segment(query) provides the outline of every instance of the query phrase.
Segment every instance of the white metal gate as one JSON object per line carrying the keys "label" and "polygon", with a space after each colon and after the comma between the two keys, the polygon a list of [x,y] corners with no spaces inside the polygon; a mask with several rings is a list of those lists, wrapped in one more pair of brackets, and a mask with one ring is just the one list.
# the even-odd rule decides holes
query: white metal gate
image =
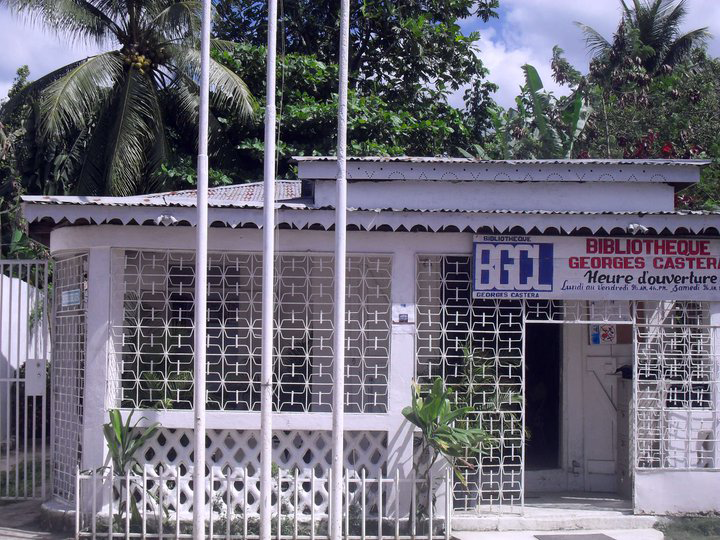
{"label": "white metal gate", "polygon": [[549,323],[560,324],[631,324],[633,320],[632,302],[597,301],[521,300],[498,299],[480,300],[472,298],[472,260],[468,255],[418,255],[416,272],[416,379],[424,384],[440,377],[456,390],[457,399],[475,410],[468,422],[480,426],[492,435],[497,443],[468,452],[465,459],[469,466],[466,472],[466,485],[457,480],[454,487],[454,507],[456,511],[520,512],[524,504],[525,486],[525,337],[527,324]]}
{"label": "white metal gate", "polygon": [[0,499],[43,499],[46,494],[46,481],[48,469],[46,444],[49,418],[48,401],[49,316],[48,307],[48,262],[40,260],[0,260]]}

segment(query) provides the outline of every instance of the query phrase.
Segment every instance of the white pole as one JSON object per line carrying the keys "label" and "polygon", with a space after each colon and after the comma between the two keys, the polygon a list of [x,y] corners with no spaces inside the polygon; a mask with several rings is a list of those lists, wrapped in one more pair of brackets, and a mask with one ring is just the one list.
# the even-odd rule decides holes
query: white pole
{"label": "white pole", "polygon": [[264,204],[263,249],[261,353],[261,457],[260,480],[260,540],[271,540],[271,507],[272,423],[272,387],[274,298],[273,291],[274,282],[275,180],[276,92],[276,45],[277,23],[277,0],[268,0],[268,11],[265,128],[264,135]]}
{"label": "white pole", "polygon": [[334,387],[332,421],[332,474],[330,536],[331,540],[342,540],[342,509],[344,438],[344,388],[345,354],[344,350],[345,332],[346,247],[346,222],[347,188],[346,169],[347,135],[348,66],[349,56],[349,0],[341,0],[340,21],[339,72],[337,163],[335,239],[335,273],[334,354],[333,377]]}
{"label": "white pole", "polygon": [[195,354],[194,375],[194,436],[193,503],[193,540],[201,540],[205,538],[205,458],[206,342],[207,295],[208,189],[208,127],[211,0],[203,0],[202,5],[200,90],[197,177],[197,231],[195,282],[195,333],[194,350]]}

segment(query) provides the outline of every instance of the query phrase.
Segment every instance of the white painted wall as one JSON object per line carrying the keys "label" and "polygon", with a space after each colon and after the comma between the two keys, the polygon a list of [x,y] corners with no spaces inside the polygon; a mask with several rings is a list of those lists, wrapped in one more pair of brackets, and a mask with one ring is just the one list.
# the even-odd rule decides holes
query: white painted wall
{"label": "white painted wall", "polygon": [[[87,466],[96,465],[102,458],[104,445],[99,427],[105,417],[102,397],[107,390],[104,383],[108,337],[107,325],[110,294],[110,247],[193,250],[192,229],[185,227],[101,226],[68,227],[54,230],[51,235],[52,253],[81,249],[91,249],[89,294],[96,297],[88,307],[88,362],[86,408],[94,407],[85,424],[85,450],[88,454]],[[415,264],[417,253],[467,254],[471,252],[473,235],[469,233],[431,233],[349,232],[348,251],[358,253],[387,253],[393,256],[392,303],[413,305],[415,300]],[[411,469],[411,431],[399,412],[409,399],[408,386],[414,370],[414,324],[394,324],[392,334],[389,413],[382,415],[347,415],[346,429],[387,429],[391,468],[398,467],[405,476]],[[637,511],[662,511],[662,504],[671,505],[670,512],[720,508],[717,486],[720,482],[720,472],[640,471],[635,494]],[[565,385],[563,402],[567,417],[562,427],[567,435],[562,457],[564,468],[555,481],[560,489],[585,489],[584,462],[583,385]],[[277,249],[282,252],[332,252],[333,232],[282,230],[277,233]],[[255,229],[213,229],[209,236],[209,250],[261,251],[263,233]],[[584,350],[587,337],[586,325],[566,325],[572,329],[564,341],[566,375],[576,381],[581,380]],[[274,415],[277,429],[329,429],[330,415],[289,414]],[[148,420],[159,420],[168,427],[191,426],[192,418],[190,411],[168,411],[155,413],[147,410]],[[208,427],[238,427],[238,416],[212,411],[208,416]],[[696,490],[680,504],[667,496],[668,490],[685,487]],[[259,414],[242,413],[243,429],[258,429]],[[715,304],[712,323],[720,326],[720,310]],[[627,350],[614,351],[611,347],[609,355],[625,358]],[[573,467],[573,462],[581,463],[581,467]]]}
{"label": "white painted wall", "polygon": [[[356,160],[349,158],[347,165],[347,177],[351,180],[408,180],[412,179],[450,181],[454,180],[490,182],[496,181],[545,182],[559,181],[566,182],[646,182],[669,183],[692,183],[699,181],[700,169],[697,161],[687,160],[679,161],[657,160],[606,160],[574,160],[570,162],[558,160],[532,161],[477,162],[461,159],[436,159],[428,162],[420,158],[401,161],[406,158]],[[335,159],[321,160],[308,157],[298,159],[299,178],[316,179],[332,179],[336,177]]]}
{"label": "white painted wall", "polygon": [[[668,184],[604,182],[596,183],[562,182],[485,182],[407,180],[391,180],[380,182],[361,181],[348,183],[348,207],[362,209],[457,210],[488,211],[497,210],[532,211],[542,210],[555,211],[630,211],[635,212],[672,211],[674,206],[674,188]],[[335,203],[335,181],[317,180],[315,184],[315,204],[319,207],[333,207]]]}
{"label": "white painted wall", "polygon": [[636,470],[635,477],[634,507],[636,513],[645,514],[670,514],[716,512],[720,509],[720,472],[716,471],[658,470]]}

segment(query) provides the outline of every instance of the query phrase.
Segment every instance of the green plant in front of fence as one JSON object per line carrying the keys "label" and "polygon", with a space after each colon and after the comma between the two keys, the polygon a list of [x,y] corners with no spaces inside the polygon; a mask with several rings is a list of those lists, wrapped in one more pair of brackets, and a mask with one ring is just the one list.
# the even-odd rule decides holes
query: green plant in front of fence
{"label": "green plant in front of fence", "polygon": [[[114,519],[115,524],[122,525],[125,519],[126,511],[131,513],[131,521],[136,523],[141,521],[135,498],[132,493],[125,494],[126,485],[121,479],[130,474],[137,476],[142,476],[142,470],[136,455],[146,442],[155,435],[159,427],[159,423],[154,423],[143,429],[138,429],[140,419],[132,425],[133,412],[130,412],[124,423],[118,410],[114,409],[109,411],[109,423],[103,425],[103,431],[113,467],[113,476],[121,478],[120,486],[116,488],[119,502]],[[114,478],[109,479],[113,482]]]}
{"label": "green plant in front of fence", "polygon": [[411,388],[411,405],[404,408],[402,412],[405,418],[420,429],[421,441],[420,457],[416,462],[420,478],[425,479],[418,490],[417,514],[420,518],[428,514],[428,505],[436,503],[435,488],[431,484],[431,471],[438,459],[442,456],[462,484],[467,484],[462,468],[474,468],[472,464],[465,459],[469,449],[476,450],[494,443],[488,433],[480,427],[462,427],[466,418],[475,410],[470,406],[455,406],[452,388],[446,387],[443,378],[437,377],[429,391],[423,394],[421,386],[414,382]]}

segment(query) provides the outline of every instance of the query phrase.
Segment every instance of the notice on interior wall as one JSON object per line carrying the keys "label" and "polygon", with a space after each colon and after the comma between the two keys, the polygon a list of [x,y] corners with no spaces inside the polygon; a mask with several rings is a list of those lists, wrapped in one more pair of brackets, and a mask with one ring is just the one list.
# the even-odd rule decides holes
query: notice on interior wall
{"label": "notice on interior wall", "polygon": [[720,240],[703,238],[655,237],[565,237],[508,235],[477,235],[474,240],[473,261],[473,294],[475,298],[539,299],[614,300],[695,300],[720,301]]}
{"label": "notice on interior wall", "polygon": [[589,345],[602,345],[617,344],[617,326],[614,324],[591,324],[589,328]]}

